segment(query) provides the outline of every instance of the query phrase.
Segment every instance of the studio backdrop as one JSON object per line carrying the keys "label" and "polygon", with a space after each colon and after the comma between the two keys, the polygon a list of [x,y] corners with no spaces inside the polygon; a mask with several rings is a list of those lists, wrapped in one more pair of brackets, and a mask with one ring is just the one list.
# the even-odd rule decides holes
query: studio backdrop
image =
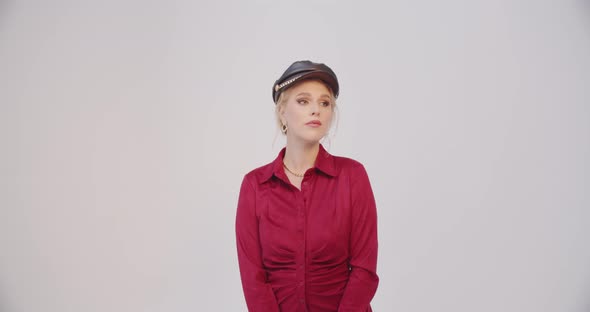
{"label": "studio backdrop", "polygon": [[276,127],[271,88],[284,69],[296,59],[327,63],[340,79],[337,121],[323,144],[330,153],[355,158],[366,166],[377,202],[379,243],[378,273],[381,280],[372,304],[375,311],[532,312],[588,312],[590,306],[590,4],[584,0],[492,1],[140,1],[0,1],[0,312],[139,312],[246,311],[238,270],[234,225],[240,181],[249,170],[272,161],[286,142]]}

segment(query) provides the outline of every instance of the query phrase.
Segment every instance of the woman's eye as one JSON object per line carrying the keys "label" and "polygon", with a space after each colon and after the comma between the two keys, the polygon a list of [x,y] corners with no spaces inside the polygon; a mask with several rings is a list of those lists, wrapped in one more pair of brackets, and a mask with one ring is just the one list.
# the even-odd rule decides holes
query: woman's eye
{"label": "woman's eye", "polygon": [[332,104],[329,102],[321,102],[321,105],[325,107],[328,107]]}
{"label": "woman's eye", "polygon": [[308,101],[304,99],[301,99],[296,101],[300,104],[307,104]]}

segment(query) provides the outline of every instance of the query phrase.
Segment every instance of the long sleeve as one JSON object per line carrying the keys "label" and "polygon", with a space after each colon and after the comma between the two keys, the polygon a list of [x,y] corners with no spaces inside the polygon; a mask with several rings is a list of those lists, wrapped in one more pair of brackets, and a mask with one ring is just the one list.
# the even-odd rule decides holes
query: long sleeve
{"label": "long sleeve", "polygon": [[365,168],[360,165],[354,169],[355,171],[351,178],[352,222],[352,226],[350,238],[350,267],[351,269],[349,279],[338,309],[339,312],[363,312],[370,311],[370,303],[376,291],[378,285],[379,279],[376,273],[378,247],[377,232],[377,217],[375,200]]}
{"label": "long sleeve", "polygon": [[248,180],[248,176],[245,176],[242,182],[238,203],[235,228],[236,230],[236,238],[239,266],[243,290],[248,308],[250,312],[279,312],[279,308],[273,291],[267,280],[266,272],[263,267],[261,255],[261,250],[258,227],[258,219],[256,213],[256,197],[255,190]]}

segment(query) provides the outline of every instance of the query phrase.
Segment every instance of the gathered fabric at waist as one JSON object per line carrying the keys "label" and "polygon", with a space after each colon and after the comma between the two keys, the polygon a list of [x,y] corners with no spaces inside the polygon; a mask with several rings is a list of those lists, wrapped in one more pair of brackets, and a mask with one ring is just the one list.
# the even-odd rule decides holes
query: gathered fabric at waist
{"label": "gathered fabric at waist", "polygon": [[268,281],[271,285],[279,305],[291,306],[292,302],[301,301],[303,296],[309,311],[336,311],[347,284],[350,270],[347,263],[343,262],[335,265],[310,265],[309,267],[297,266],[290,266],[282,268],[274,268],[267,271],[267,275]]}

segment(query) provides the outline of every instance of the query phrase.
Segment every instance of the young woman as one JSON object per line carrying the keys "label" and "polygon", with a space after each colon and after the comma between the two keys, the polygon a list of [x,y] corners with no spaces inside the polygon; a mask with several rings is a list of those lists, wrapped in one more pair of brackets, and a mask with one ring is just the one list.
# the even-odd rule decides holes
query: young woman
{"label": "young woman", "polygon": [[375,201],[367,174],[362,164],[352,159],[330,155],[319,142],[330,130],[340,85],[335,74],[327,65],[306,61],[297,61],[292,64],[274,84],[272,93],[276,108],[277,120],[286,139],[286,145],[273,162],[253,170],[244,176],[238,202],[236,221],[237,251],[243,289],[249,312],[291,312],[295,311],[326,312],[346,311],[363,312],[371,311],[370,303],[376,291],[379,279],[376,273],[377,257],[377,219]]}

